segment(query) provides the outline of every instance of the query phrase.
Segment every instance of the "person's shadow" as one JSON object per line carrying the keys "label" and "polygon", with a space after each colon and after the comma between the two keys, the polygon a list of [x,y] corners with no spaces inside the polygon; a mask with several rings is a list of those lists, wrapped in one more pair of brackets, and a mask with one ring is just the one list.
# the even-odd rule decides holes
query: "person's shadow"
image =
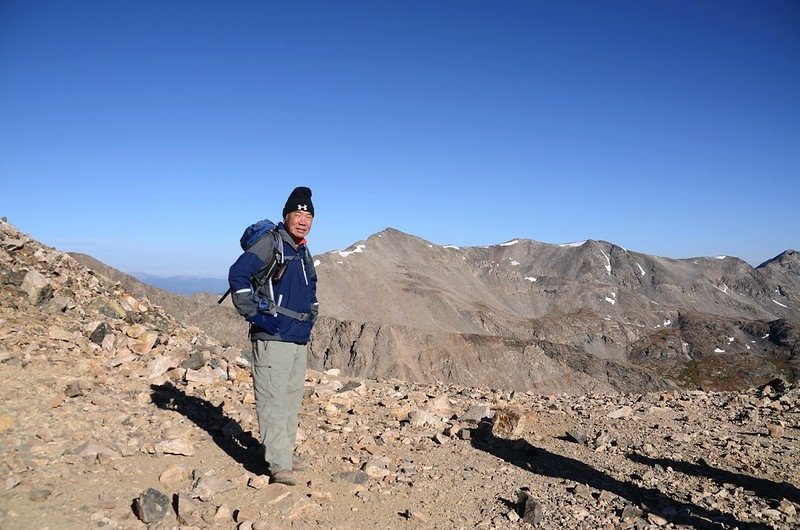
{"label": "person's shadow", "polygon": [[741,530],[768,530],[769,526],[741,521],[730,515],[717,510],[709,510],[693,504],[676,500],[655,489],[643,487],[633,483],[617,479],[602,472],[581,461],[536,447],[523,439],[511,441],[494,437],[487,428],[478,428],[471,439],[473,447],[493,455],[509,463],[536,474],[580,483],[592,488],[609,492],[627,500],[632,504],[664,518],[676,524],[690,525],[694,528],[705,529],[737,528]]}
{"label": "person's shadow", "polygon": [[663,458],[652,458],[636,453],[631,453],[628,458],[636,462],[651,466],[659,465],[663,468],[669,467],[684,474],[706,477],[715,481],[720,484],[732,484],[751,491],[762,499],[779,501],[784,498],[795,503],[800,503],[800,489],[790,483],[784,482],[780,483],[748,475],[733,472],[711,466],[706,463],[695,463]]}
{"label": "person's shadow", "polygon": [[266,465],[260,443],[249,431],[245,432],[236,421],[226,416],[222,410],[222,405],[216,406],[204,399],[188,395],[180,389],[168,382],[158,385],[151,385],[151,399],[154,404],[162,409],[177,411],[210,434],[214,442],[232,458],[241,464],[248,471],[255,474],[266,474]]}

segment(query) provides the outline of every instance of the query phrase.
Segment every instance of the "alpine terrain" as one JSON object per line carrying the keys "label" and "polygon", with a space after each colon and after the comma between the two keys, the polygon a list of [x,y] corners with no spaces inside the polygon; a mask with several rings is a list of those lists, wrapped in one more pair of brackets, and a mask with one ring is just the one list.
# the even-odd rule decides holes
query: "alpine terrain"
{"label": "alpine terrain", "polygon": [[296,488],[267,483],[259,450],[247,349],[241,345],[241,321],[207,295],[189,300],[148,287],[85,256],[71,256],[44,246],[5,222],[0,222],[0,465],[0,529],[381,528],[640,528],[791,529],[800,525],[800,389],[795,382],[797,257],[791,250],[755,269],[736,259],[669,260],[636,254],[599,241],[566,248],[524,241],[483,249],[446,249],[388,229],[344,253],[320,255],[318,268],[326,314],[315,337],[296,450],[309,464]]}

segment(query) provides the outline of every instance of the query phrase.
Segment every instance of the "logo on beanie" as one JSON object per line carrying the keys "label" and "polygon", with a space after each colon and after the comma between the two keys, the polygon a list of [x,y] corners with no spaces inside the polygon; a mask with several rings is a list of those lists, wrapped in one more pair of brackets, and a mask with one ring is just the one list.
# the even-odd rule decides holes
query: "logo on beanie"
{"label": "logo on beanie", "polygon": [[301,186],[294,189],[289,196],[285,204],[282,214],[284,217],[293,211],[300,212],[305,212],[314,217],[315,209],[311,199],[312,193],[310,188]]}

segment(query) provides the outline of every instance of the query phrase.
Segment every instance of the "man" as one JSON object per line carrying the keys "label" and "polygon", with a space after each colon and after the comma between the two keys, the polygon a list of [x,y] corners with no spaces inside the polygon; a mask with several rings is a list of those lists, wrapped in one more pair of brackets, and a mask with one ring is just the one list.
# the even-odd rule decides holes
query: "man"
{"label": "man", "polygon": [[[289,485],[297,484],[294,472],[305,466],[292,457],[303,395],[307,357],[307,345],[318,310],[316,295],[316,276],[312,260],[306,246],[306,237],[311,229],[314,213],[310,188],[298,187],[291,192],[283,210],[283,220],[276,228],[280,243],[270,234],[263,236],[232,265],[229,272],[229,281],[235,307],[250,323],[250,338],[253,344],[253,358],[252,371],[260,436],[271,481]],[[283,260],[278,259],[276,271],[265,285],[259,288],[254,287],[253,278],[266,265],[270,264],[280,250],[282,245]]]}

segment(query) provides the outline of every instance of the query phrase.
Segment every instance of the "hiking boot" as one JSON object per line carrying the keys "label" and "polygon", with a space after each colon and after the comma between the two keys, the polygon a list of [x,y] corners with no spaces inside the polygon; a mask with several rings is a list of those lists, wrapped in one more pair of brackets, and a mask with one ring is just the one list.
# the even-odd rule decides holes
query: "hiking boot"
{"label": "hiking boot", "polygon": [[299,457],[293,457],[292,462],[292,471],[300,471],[305,469],[308,467],[308,463],[303,458]]}
{"label": "hiking boot", "polygon": [[277,483],[292,486],[296,485],[297,481],[295,476],[292,470],[286,469],[272,474],[270,481],[272,483]]}

